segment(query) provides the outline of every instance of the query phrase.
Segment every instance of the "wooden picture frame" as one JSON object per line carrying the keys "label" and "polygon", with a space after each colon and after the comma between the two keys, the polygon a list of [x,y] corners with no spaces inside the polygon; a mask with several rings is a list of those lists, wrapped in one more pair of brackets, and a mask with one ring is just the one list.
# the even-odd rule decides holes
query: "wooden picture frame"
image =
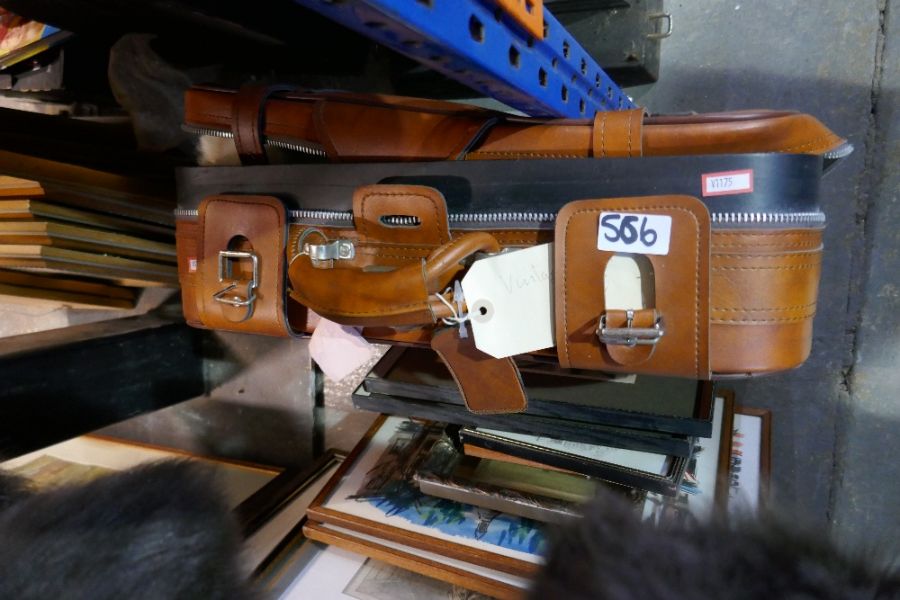
{"label": "wooden picture frame", "polygon": [[151,240],[115,231],[105,230],[74,224],[29,220],[0,220],[0,245],[40,245],[89,253],[113,256],[169,264],[177,264],[175,244]]}
{"label": "wooden picture frame", "polygon": [[[401,580],[392,584],[404,589],[405,594],[421,592],[416,595],[423,600],[451,598],[450,586],[454,585],[506,600],[520,600],[525,597],[524,588],[529,582],[521,578],[516,586],[502,581],[514,581],[513,576],[498,575],[500,582],[480,576],[473,577],[466,571],[458,572],[444,562],[422,561],[416,550],[404,551],[398,546],[388,546],[356,537],[350,532],[308,520],[303,530],[292,533],[286,544],[274,558],[254,579],[256,585],[267,597],[287,599],[316,597],[331,598],[357,598],[347,591],[366,569],[383,571],[387,568],[396,568],[395,574]],[[390,589],[384,589],[384,577],[378,577],[379,597],[392,597]],[[425,586],[426,590],[415,590],[416,579],[422,582],[425,577],[429,580]]]}
{"label": "wooden picture frame", "polygon": [[0,268],[81,277],[94,277],[111,281],[120,285],[138,287],[168,286],[178,287],[177,268],[174,264],[165,264],[47,246],[31,245],[0,244]]}
{"label": "wooden picture frame", "polygon": [[726,509],[728,497],[728,469],[731,453],[731,434],[733,423],[735,406],[734,393],[730,390],[717,389],[714,395],[713,437],[697,440],[697,445],[703,449],[695,452],[691,460],[693,467],[687,470],[696,476],[698,484],[691,493],[681,490],[673,497],[663,497],[658,494],[647,494],[642,518],[656,522],[670,518],[682,518],[689,514],[702,522]]}
{"label": "wooden picture frame", "polygon": [[[380,467],[379,461],[396,456],[395,463],[407,458],[402,454],[404,447],[395,440],[406,423],[414,423],[403,418],[381,415],[346,459],[330,482],[313,502],[308,511],[309,520],[337,527],[389,543],[401,544],[406,547],[475,565],[482,565],[494,570],[525,578],[533,576],[540,568],[542,559],[537,552],[531,553],[503,547],[478,539],[449,535],[436,528],[410,522],[397,513],[390,514],[358,499],[364,486],[381,475],[375,467]],[[520,526],[525,533],[524,539],[529,544],[536,544],[535,540],[543,541],[543,533],[536,524],[527,520],[500,514],[504,519],[497,524],[500,529],[506,522],[508,530]],[[467,527],[471,525],[470,514],[461,514],[462,523]],[[436,426],[427,422],[423,428]],[[487,527],[494,526],[492,520]]]}
{"label": "wooden picture frame", "polygon": [[[0,463],[0,468],[11,470],[31,480],[40,490],[42,486],[63,483],[80,483],[88,481],[105,472],[119,471],[144,464],[167,459],[186,459],[213,467],[220,482],[228,505],[233,509],[252,496],[284,470],[278,467],[224,458],[195,455],[181,450],[93,434],[80,436]],[[76,467],[61,465],[62,469],[69,469],[70,475],[55,466],[50,461],[60,461]],[[42,459],[50,465],[46,468],[38,462]],[[93,470],[89,472],[77,468],[83,466]],[[32,464],[30,471],[25,468]]]}
{"label": "wooden picture frame", "polygon": [[[495,460],[504,460],[541,468],[553,468],[589,476],[598,480],[667,495],[676,494],[688,460],[683,457],[586,444],[554,444],[551,439],[486,429],[464,427],[459,430],[459,437],[466,455]],[[608,453],[606,459],[575,454],[572,448],[585,448]],[[659,461],[656,465],[638,464],[626,460],[642,460]]]}
{"label": "wooden picture frame", "polygon": [[107,472],[113,472],[164,459],[182,459],[208,465],[214,469],[228,505],[232,509],[244,539],[241,562],[249,572],[255,570],[271,556],[291,533],[301,527],[309,505],[336,470],[345,455],[331,449],[307,468],[284,468],[218,457],[202,456],[176,449],[105,436],[88,434],[3,462],[0,467],[29,478],[38,489],[64,483],[84,483]]}
{"label": "wooden picture frame", "polygon": [[252,572],[258,573],[276,556],[294,534],[301,529],[305,521],[308,507],[337,470],[346,455],[330,449],[309,467],[286,469],[234,509],[235,514],[245,540],[241,558],[244,565]]}
{"label": "wooden picture frame", "polygon": [[715,483],[716,487],[714,496],[715,502],[715,510],[720,511],[726,510],[728,501],[728,479],[732,446],[732,435],[735,413],[737,406],[734,391],[729,389],[719,389],[716,394],[723,397],[725,402],[719,438],[718,458]]}
{"label": "wooden picture frame", "polygon": [[[737,406],[735,413],[726,484],[728,491],[727,506],[729,513],[749,509],[753,514],[768,504],[771,474],[771,442],[772,412],[766,409],[742,406]],[[747,489],[749,495],[741,499],[741,489]]]}
{"label": "wooden picture frame", "polygon": [[523,600],[532,579],[500,572],[480,565],[457,560],[398,543],[361,535],[357,532],[308,520],[303,530],[307,538],[374,559],[402,569],[503,600]]}
{"label": "wooden picture frame", "polygon": [[0,297],[2,301],[17,302],[25,302],[29,304],[43,303],[54,307],[64,304],[73,308],[88,309],[133,309],[137,301],[136,290],[99,281],[92,281],[54,276],[48,276],[0,269]]}

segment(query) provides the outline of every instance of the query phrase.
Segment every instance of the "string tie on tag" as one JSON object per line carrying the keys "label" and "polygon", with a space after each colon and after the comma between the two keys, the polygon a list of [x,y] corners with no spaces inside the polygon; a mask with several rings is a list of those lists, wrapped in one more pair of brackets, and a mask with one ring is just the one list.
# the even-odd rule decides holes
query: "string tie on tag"
{"label": "string tie on tag", "polygon": [[[467,332],[465,324],[469,319],[469,314],[462,311],[464,300],[462,290],[459,282],[456,282],[452,290],[449,287],[442,292],[434,294],[436,298],[444,304],[451,312],[453,316],[442,318],[442,322],[446,325],[451,326],[455,325],[459,327],[459,335],[461,339],[467,338]],[[444,295],[453,291],[456,307],[448,301]]]}

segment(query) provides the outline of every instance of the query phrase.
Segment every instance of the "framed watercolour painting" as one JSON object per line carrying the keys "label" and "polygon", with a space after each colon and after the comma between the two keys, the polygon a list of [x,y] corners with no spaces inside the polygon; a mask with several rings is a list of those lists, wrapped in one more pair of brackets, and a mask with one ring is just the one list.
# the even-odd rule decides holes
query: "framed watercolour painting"
{"label": "framed watercolour painting", "polygon": [[427,496],[420,491],[412,480],[417,467],[435,442],[443,436],[443,425],[382,416],[375,423],[308,510],[310,520],[445,557],[483,566],[521,577],[529,577],[537,571],[542,562],[547,543],[543,526],[535,521],[446,499]]}

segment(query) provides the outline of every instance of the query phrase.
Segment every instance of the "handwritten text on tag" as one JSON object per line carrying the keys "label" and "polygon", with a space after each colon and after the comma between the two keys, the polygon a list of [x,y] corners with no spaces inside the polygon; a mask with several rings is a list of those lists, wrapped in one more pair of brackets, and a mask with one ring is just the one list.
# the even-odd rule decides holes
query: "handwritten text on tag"
{"label": "handwritten text on tag", "polygon": [[598,249],[608,251],[660,255],[666,255],[669,251],[672,217],[665,215],[657,215],[611,212],[604,212],[600,214],[598,237]]}
{"label": "handwritten text on tag", "polygon": [[479,350],[497,358],[501,358],[551,347],[555,344],[554,336],[552,244],[545,244],[490,257],[474,262],[461,282],[466,300],[476,346]]}

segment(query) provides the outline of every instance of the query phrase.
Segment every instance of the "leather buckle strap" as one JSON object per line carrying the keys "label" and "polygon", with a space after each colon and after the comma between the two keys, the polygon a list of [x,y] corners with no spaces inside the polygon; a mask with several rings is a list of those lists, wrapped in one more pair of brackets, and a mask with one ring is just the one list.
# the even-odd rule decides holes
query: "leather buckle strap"
{"label": "leather buckle strap", "polygon": [[650,359],[664,333],[661,324],[661,317],[656,309],[649,308],[645,309],[609,309],[600,316],[597,331],[597,336],[605,351],[615,363],[628,368],[634,368]]}
{"label": "leather buckle strap", "polygon": [[600,318],[597,333],[600,342],[609,345],[623,345],[629,347],[640,345],[654,346],[664,334],[664,330],[661,326],[661,318],[657,315],[653,327],[634,327],[635,311],[628,308],[625,312],[626,323],[624,327],[608,327],[608,314],[604,313]]}
{"label": "leather buckle strap", "polygon": [[236,150],[243,165],[255,165],[266,164],[268,161],[264,145],[264,123],[266,101],[275,93],[292,90],[292,86],[251,84],[241,87],[237,93],[233,104],[232,115],[232,128]]}
{"label": "leather buckle strap", "polygon": [[287,239],[286,211],[282,202],[274,197],[244,195],[238,196],[222,195],[205,198],[199,208],[198,224],[199,230],[197,284],[199,320],[206,328],[281,336],[294,334],[287,318],[285,270],[285,247]]}
{"label": "leather buckle strap", "polygon": [[524,412],[527,408],[527,397],[518,368],[511,357],[500,359],[492,357],[476,348],[472,332],[465,338],[460,337],[458,328],[452,327],[435,331],[430,344],[450,372],[459,389],[467,409],[475,414],[499,414]]}
{"label": "leather buckle strap", "polygon": [[[562,367],[675,376],[705,379],[710,377],[709,338],[710,217],[706,206],[696,198],[678,195],[614,198],[576,201],[566,205],[558,214],[555,226],[555,298],[557,351]],[[616,282],[607,280],[609,263],[618,251],[602,248],[598,241],[601,231],[601,218],[604,213],[625,213],[667,218],[671,241],[665,251],[645,253],[635,249],[649,265],[645,277],[652,278],[653,285],[642,291],[641,308],[620,308],[615,297],[609,294]]]}

